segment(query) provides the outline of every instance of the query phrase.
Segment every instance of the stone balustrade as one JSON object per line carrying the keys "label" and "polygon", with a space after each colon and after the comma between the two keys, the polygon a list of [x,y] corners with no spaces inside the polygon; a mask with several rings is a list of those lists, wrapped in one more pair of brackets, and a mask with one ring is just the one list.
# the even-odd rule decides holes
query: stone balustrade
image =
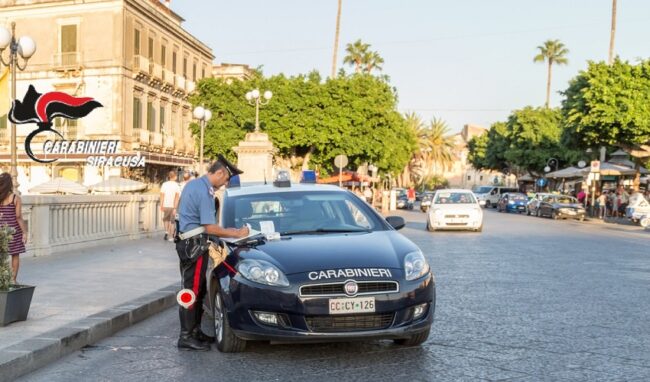
{"label": "stone balustrade", "polygon": [[159,208],[159,195],[98,195],[66,196],[26,195],[22,197],[23,203],[23,217],[27,224],[29,236],[26,248],[28,256],[36,256],[47,255],[53,252],[86,248],[120,241],[144,238],[163,232],[162,218]]}

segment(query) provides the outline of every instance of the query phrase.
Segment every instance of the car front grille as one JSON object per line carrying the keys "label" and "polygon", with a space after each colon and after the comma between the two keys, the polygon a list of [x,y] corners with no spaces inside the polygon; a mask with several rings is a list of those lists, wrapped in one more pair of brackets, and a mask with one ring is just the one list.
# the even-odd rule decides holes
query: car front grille
{"label": "car front grille", "polygon": [[469,215],[446,215],[443,217],[448,218],[469,218]]}
{"label": "car front grille", "polygon": [[[338,283],[315,284],[309,285],[305,285],[300,288],[300,296],[346,296],[344,288],[345,282],[336,282]],[[358,281],[358,291],[356,295],[378,294],[398,292],[399,288],[399,284],[394,281]]]}
{"label": "car front grille", "polygon": [[339,332],[361,331],[370,330],[378,330],[390,327],[394,318],[394,313],[385,313],[381,314],[367,314],[345,315],[313,316],[305,316],[308,329],[313,332],[328,332],[326,333]]}

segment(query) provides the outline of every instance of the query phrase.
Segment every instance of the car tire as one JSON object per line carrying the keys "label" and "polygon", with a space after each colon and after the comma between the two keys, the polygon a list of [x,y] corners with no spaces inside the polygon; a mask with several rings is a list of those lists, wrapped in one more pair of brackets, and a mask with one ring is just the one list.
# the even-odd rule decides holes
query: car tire
{"label": "car tire", "polygon": [[215,340],[218,350],[224,353],[235,353],[244,351],[246,346],[246,341],[239,338],[235,335],[230,326],[227,313],[225,315],[223,301],[219,292],[215,293],[215,299],[213,312],[215,331]]}
{"label": "car tire", "polygon": [[485,202],[485,208],[487,209],[491,208],[491,203],[489,200]]}
{"label": "car tire", "polygon": [[554,211],[552,211],[551,216],[552,219],[554,220],[558,220],[559,218],[556,212]]}
{"label": "car tire", "polygon": [[483,225],[480,226],[474,231],[478,232],[482,232],[483,230]]}
{"label": "car tire", "polygon": [[540,209],[538,209],[540,208],[536,209],[536,214],[535,212],[536,217],[542,218],[540,217],[542,217]]}
{"label": "car tire", "polygon": [[429,219],[427,219],[426,228],[426,230],[430,232],[434,232],[435,231],[435,227],[434,229],[433,227],[430,223]]}
{"label": "car tire", "polygon": [[395,339],[394,341],[397,345],[404,346],[416,346],[420,345],[425,342],[428,338],[430,333],[430,328],[425,329],[427,330],[415,334],[407,338],[401,339]]}

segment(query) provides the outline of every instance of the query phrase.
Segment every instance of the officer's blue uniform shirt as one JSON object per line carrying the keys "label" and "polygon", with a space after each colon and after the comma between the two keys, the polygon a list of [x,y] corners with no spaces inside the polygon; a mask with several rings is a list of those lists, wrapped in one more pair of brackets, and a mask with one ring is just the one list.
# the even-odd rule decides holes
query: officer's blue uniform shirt
{"label": "officer's blue uniform shirt", "polygon": [[180,199],[178,212],[179,218],[179,228],[181,233],[185,232],[206,224],[216,224],[216,213],[214,197],[214,189],[205,175],[187,183],[183,189]]}

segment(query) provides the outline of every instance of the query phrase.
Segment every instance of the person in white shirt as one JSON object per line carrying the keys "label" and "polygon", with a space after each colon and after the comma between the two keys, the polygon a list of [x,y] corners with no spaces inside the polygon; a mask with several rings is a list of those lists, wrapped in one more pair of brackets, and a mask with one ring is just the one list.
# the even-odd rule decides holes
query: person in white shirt
{"label": "person in white shirt", "polygon": [[173,241],[174,233],[175,229],[174,225],[174,221],[176,213],[176,208],[180,197],[181,189],[178,183],[176,182],[177,176],[175,171],[170,171],[168,175],[168,181],[164,182],[161,187],[160,200],[160,210],[162,214],[165,231],[164,240]]}
{"label": "person in white shirt", "polygon": [[181,194],[183,190],[185,185],[189,182],[191,176],[189,172],[188,171],[184,171],[183,174],[183,180],[180,184],[180,192]]}

